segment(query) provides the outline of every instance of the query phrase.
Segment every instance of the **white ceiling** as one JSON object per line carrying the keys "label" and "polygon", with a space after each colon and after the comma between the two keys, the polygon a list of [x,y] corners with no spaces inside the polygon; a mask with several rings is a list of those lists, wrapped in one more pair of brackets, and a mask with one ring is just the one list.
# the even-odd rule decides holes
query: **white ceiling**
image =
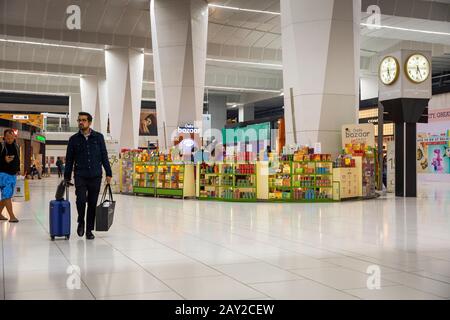
{"label": "white ceiling", "polygon": [[[151,45],[148,0],[0,0],[0,38],[17,39],[102,48],[107,44],[123,45],[144,48],[151,52]],[[208,58],[245,61],[281,65],[281,45],[280,16],[270,14],[236,11],[219,8],[210,8],[208,31]],[[0,42],[0,69],[71,74],[91,74],[104,75],[104,57],[103,52],[71,48],[60,48],[27,44]],[[206,72],[206,85],[215,86],[242,87],[277,90],[282,88],[282,73],[280,67],[208,61]],[[433,46],[450,46],[450,35],[434,35],[390,29],[371,30],[361,26],[361,57],[369,59],[405,40],[427,43]],[[78,79],[59,77],[2,74],[0,71],[0,89],[57,92],[79,92]],[[382,25],[445,32],[450,32],[450,24],[446,21],[438,21],[388,15],[382,15]],[[235,7],[280,12],[280,0],[210,0],[211,3]],[[66,15],[65,10],[71,4],[78,4],[82,10],[82,32],[67,32],[65,24]],[[450,58],[445,53],[450,50],[445,48],[437,51],[433,64],[437,72],[450,69]],[[149,81],[153,80],[152,56],[145,56],[144,80]],[[153,96],[153,85],[144,84],[144,96]],[[363,12],[361,22],[366,22],[366,16]],[[450,4],[450,0],[440,2]]]}

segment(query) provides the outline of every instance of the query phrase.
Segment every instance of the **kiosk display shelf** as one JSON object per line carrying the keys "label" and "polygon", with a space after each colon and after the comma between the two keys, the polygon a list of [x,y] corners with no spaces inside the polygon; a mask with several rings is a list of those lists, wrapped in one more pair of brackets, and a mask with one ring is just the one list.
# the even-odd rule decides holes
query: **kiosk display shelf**
{"label": "kiosk display shelf", "polygon": [[281,201],[297,201],[320,202],[333,201],[333,190],[332,161],[277,161],[269,163],[265,161],[259,161],[254,163],[203,163],[197,165],[197,195],[198,199],[236,201],[254,201],[258,200]]}
{"label": "kiosk display shelf", "polygon": [[120,189],[121,193],[128,194],[132,194],[133,192],[133,174],[134,170],[133,165],[133,160],[131,159],[121,159],[120,173],[121,177],[120,184]]}
{"label": "kiosk display shelf", "polygon": [[184,164],[169,163],[165,162],[166,163],[159,163],[157,167],[157,175],[156,196],[176,196],[183,197],[184,183],[184,174],[185,170]]}
{"label": "kiosk display shelf", "polygon": [[292,161],[292,200],[297,201],[320,202],[333,201],[333,190],[332,161]]}
{"label": "kiosk display shelf", "polygon": [[155,163],[145,162],[134,162],[133,186],[133,193],[138,194],[155,195],[155,184],[157,172]]}
{"label": "kiosk display shelf", "polygon": [[339,183],[339,191],[340,199],[346,199],[357,198],[362,196],[362,157],[356,156],[352,159],[351,163],[344,166],[333,168],[333,180]]}
{"label": "kiosk display shelf", "polygon": [[121,193],[128,194],[133,194],[133,185],[134,163],[138,157],[141,152],[140,150],[128,149],[122,149],[120,156],[120,179],[119,188]]}
{"label": "kiosk display shelf", "polygon": [[133,193],[156,196],[190,197],[195,197],[195,186],[194,167],[190,164],[163,162],[139,161],[135,160],[133,164]]}
{"label": "kiosk display shelf", "polygon": [[199,199],[233,201],[257,201],[257,185],[256,164],[248,163],[202,163],[197,165],[197,196]]}
{"label": "kiosk display shelf", "polygon": [[287,201],[291,200],[292,194],[291,182],[292,176],[292,167],[290,161],[275,161],[269,163],[269,183],[268,190],[269,188],[268,200],[283,200]]}

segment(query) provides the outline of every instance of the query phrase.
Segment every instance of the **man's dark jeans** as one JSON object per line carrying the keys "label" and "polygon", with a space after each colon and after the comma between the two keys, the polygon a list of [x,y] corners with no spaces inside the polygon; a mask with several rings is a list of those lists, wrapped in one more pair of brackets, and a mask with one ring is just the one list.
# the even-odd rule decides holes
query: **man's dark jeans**
{"label": "man's dark jeans", "polygon": [[87,213],[86,232],[94,230],[95,220],[95,213],[99,194],[102,180],[102,177],[90,178],[76,177],[75,178],[76,198],[76,202],[78,214],[78,223],[85,223],[86,202],[87,204]]}

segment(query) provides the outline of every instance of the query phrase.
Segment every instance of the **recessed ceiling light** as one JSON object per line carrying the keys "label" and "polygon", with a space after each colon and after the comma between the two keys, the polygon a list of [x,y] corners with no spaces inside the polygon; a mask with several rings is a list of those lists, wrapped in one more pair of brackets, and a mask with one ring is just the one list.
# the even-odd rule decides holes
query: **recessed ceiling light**
{"label": "recessed ceiling light", "polygon": [[43,92],[32,91],[22,90],[6,90],[0,89],[0,92],[5,93],[14,93],[33,94],[41,95],[56,96],[68,96],[71,94],[67,93],[61,93]]}
{"label": "recessed ceiling light", "polygon": [[249,12],[256,13],[262,13],[274,15],[280,15],[280,13],[278,12],[269,11],[261,10],[248,9],[235,7],[221,5],[215,4],[208,4],[209,7],[225,9],[237,11]]}
{"label": "recessed ceiling light", "polygon": [[417,29],[405,28],[401,27],[397,27],[385,25],[379,25],[364,23],[360,23],[361,26],[371,27],[376,28],[380,28],[396,30],[404,31],[421,33],[430,34],[441,35],[450,36],[450,33],[446,32],[433,31]]}
{"label": "recessed ceiling light", "polygon": [[[249,88],[235,87],[215,86],[207,86],[207,85],[203,87],[206,89],[214,90],[231,91],[250,92],[259,92],[276,93],[280,94],[280,90],[261,89],[257,88]],[[143,83],[151,84],[155,84],[155,82],[154,81],[150,81],[144,80]]]}
{"label": "recessed ceiling light", "polygon": [[4,39],[0,39],[0,42],[27,44],[36,45],[54,47],[66,48],[77,49],[88,50],[97,51],[104,51],[104,49],[100,48],[89,47],[79,46],[69,45],[57,44],[41,42],[28,41],[20,40],[6,39],[2,38]]}
{"label": "recessed ceiling light", "polygon": [[250,88],[234,87],[214,86],[205,86],[205,88],[213,90],[235,91],[248,92],[259,92],[276,93],[280,94],[280,90],[261,89],[257,88]]}
{"label": "recessed ceiling light", "polygon": [[[450,33],[446,32],[433,31],[417,29],[397,27],[384,25],[377,25],[365,23],[360,23],[361,26],[366,26],[389,29],[404,31],[415,32],[429,34],[442,35],[449,36],[450,34]],[[261,13],[275,15],[279,15],[282,13],[278,12],[259,10],[247,9],[243,8],[227,6],[215,4],[209,4],[209,7],[219,8],[223,9],[248,12]]]}
{"label": "recessed ceiling light", "polygon": [[60,74],[45,73],[29,72],[22,71],[4,70],[0,70],[0,73],[12,74],[27,75],[47,76],[52,77],[59,77],[76,78],[80,78],[80,76],[78,75]]}
{"label": "recessed ceiling light", "polygon": [[211,58],[207,58],[206,61],[225,63],[238,64],[249,65],[260,66],[264,66],[278,68],[282,68],[283,64],[279,64],[263,63],[257,62],[243,61],[233,60],[219,59]]}

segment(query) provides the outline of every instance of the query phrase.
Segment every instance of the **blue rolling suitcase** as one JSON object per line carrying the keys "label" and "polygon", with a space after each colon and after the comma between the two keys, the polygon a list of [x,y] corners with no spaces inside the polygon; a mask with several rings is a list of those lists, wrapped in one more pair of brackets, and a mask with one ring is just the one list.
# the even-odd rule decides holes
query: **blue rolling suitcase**
{"label": "blue rolling suitcase", "polygon": [[71,208],[69,198],[68,186],[63,181],[58,188],[59,190],[63,185],[66,190],[66,199],[52,200],[51,202],[50,200],[49,217],[50,236],[52,241],[55,240],[55,237],[65,237],[66,239],[70,239],[71,227]]}

